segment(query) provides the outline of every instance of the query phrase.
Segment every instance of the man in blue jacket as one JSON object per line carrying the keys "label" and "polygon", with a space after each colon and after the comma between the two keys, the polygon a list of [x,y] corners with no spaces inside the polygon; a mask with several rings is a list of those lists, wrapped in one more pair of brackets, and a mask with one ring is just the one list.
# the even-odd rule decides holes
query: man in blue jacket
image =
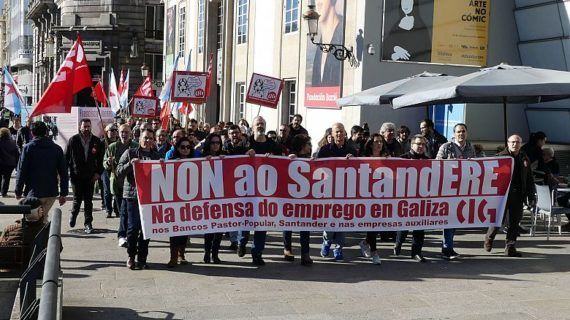
{"label": "man in blue jacket", "polygon": [[[15,193],[17,199],[22,199],[24,187],[25,185],[29,191],[27,196],[39,198],[45,213],[43,221],[47,221],[48,212],[57,198],[61,207],[66,201],[66,197],[68,194],[68,172],[63,150],[56,144],[50,138],[46,137],[48,130],[47,126],[42,121],[37,121],[31,125],[31,131],[34,139],[23,147],[18,166],[18,170]],[[59,193],[58,190],[58,179],[59,181]]]}

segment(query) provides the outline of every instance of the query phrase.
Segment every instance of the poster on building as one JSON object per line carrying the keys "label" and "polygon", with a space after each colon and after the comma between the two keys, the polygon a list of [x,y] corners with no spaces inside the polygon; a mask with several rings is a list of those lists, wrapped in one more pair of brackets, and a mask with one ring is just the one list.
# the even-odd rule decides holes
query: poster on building
{"label": "poster on building", "polygon": [[172,76],[172,80],[171,101],[178,102],[188,102],[200,104],[205,102],[206,98],[206,89],[208,74],[207,72],[179,71],[175,71]]}
{"label": "poster on building", "polygon": [[276,108],[280,98],[284,83],[282,79],[267,76],[255,73],[253,73],[246,96],[246,102],[263,106],[274,108]]}
{"label": "poster on building", "polygon": [[[326,53],[320,50],[318,46],[312,43],[308,36],[306,55],[305,88],[305,92],[304,103],[306,108],[318,108],[339,109],[335,102],[341,96],[342,72],[342,61],[336,59],[332,53]],[[345,0],[338,0],[336,1],[316,1],[316,10],[320,15],[318,27],[318,33],[313,42],[325,43],[344,44],[344,22]]]}
{"label": "poster on building", "polygon": [[166,35],[164,43],[166,53],[164,57],[164,68],[166,72],[166,75],[170,74],[174,61],[175,51],[176,27],[176,5],[168,8],[166,12]]}
{"label": "poster on building", "polygon": [[133,96],[131,115],[134,117],[145,118],[152,118],[157,116],[158,112],[158,107],[159,103],[158,99],[154,97],[138,96]]}
{"label": "poster on building", "polygon": [[384,0],[384,22],[382,42],[382,60],[435,63],[480,66],[486,66],[487,60],[488,28],[490,12],[490,0]]}

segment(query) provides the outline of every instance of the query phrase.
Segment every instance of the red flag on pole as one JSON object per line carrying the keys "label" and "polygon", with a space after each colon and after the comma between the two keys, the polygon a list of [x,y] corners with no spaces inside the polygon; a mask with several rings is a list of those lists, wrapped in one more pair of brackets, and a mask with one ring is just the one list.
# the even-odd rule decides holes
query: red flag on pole
{"label": "red flag on pole", "polygon": [[93,89],[93,97],[99,102],[100,102],[103,107],[107,107],[108,106],[107,102],[107,98],[102,85],[101,81],[97,82],[97,83]]}
{"label": "red flag on pole", "polygon": [[76,41],[71,48],[64,61],[61,65],[57,73],[43,94],[30,115],[30,118],[39,115],[49,113],[70,113],[74,95],[84,89],[92,86],[92,81],[90,71],[86,61],[86,58],[80,36],[78,35]]}
{"label": "red flag on pole", "polygon": [[179,109],[180,113],[184,115],[188,115],[189,114],[193,111],[193,107],[192,107],[191,103],[187,102],[183,102],[181,107]]}
{"label": "red flag on pole", "polygon": [[212,76],[213,64],[213,53],[210,53],[209,63],[208,68],[208,74],[206,84],[205,96],[208,97],[209,97],[211,90],[212,81],[211,80]]}
{"label": "red flag on pole", "polygon": [[125,87],[125,76],[124,69],[121,69],[119,84],[118,89],[118,95],[120,96],[122,93]]}
{"label": "red flag on pole", "polygon": [[143,82],[134,95],[138,96],[153,97],[154,97],[154,94],[152,88],[152,82],[151,77],[152,76],[148,75]]}
{"label": "red flag on pole", "polygon": [[164,130],[168,130],[168,127],[171,110],[170,111],[170,106],[168,101],[165,101],[162,106],[161,113],[160,112],[161,128]]}

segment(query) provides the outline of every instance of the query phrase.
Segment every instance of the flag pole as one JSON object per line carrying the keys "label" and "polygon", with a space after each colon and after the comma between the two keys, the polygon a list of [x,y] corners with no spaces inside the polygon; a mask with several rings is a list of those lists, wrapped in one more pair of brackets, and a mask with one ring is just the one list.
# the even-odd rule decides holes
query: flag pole
{"label": "flag pole", "polygon": [[[103,138],[105,145],[107,151],[109,149],[109,145],[105,131],[103,123],[102,116],[100,111],[100,107],[98,102],[96,98],[95,100],[94,98],[96,106],[101,127],[104,136],[103,137]],[[114,174],[115,171],[114,164],[115,163],[111,162],[111,170]]]}

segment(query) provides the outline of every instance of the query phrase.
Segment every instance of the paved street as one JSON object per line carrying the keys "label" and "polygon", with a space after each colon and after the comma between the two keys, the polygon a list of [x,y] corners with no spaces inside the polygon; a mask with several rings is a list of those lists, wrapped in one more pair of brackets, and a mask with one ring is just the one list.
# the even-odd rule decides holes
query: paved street
{"label": "paved street", "polygon": [[[221,257],[226,263],[222,265],[207,265],[202,262],[202,238],[193,236],[189,252],[190,265],[169,270],[165,267],[168,257],[168,241],[152,241],[150,251],[150,270],[130,271],[125,267],[126,250],[116,246],[117,218],[105,219],[103,211],[96,211],[94,225],[96,232],[87,236],[80,230],[63,226],[63,241],[62,266],[64,274],[64,319],[322,319],[570,319],[570,236],[555,236],[548,242],[542,237],[523,237],[519,247],[526,254],[523,259],[504,258],[499,249],[489,255],[482,250],[481,231],[460,234],[457,238],[458,251],[465,256],[462,260],[450,263],[437,258],[440,235],[432,232],[428,237],[426,255],[431,261],[427,264],[419,264],[403,257],[391,257],[391,245],[381,244],[381,255],[386,258],[380,267],[360,258],[357,244],[360,234],[348,239],[352,246],[346,252],[347,262],[338,263],[318,257],[313,267],[301,267],[298,259],[293,263],[283,261],[280,234],[269,234],[265,268],[252,267],[249,259],[240,259],[233,253],[223,252]],[[313,234],[311,255],[317,256],[320,238]],[[70,200],[63,208],[65,221],[69,218]],[[11,218],[3,216],[0,223],[7,223]],[[502,234],[496,247],[504,244]],[[12,197],[5,204],[16,203]],[[100,207],[100,201],[95,201],[95,208]]]}

